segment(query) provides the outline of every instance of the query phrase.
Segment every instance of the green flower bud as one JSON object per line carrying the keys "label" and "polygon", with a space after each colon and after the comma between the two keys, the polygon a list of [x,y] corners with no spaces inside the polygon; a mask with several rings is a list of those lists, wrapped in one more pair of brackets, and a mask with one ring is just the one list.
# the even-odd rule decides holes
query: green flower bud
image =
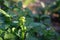
{"label": "green flower bud", "polygon": [[14,32],[15,28],[12,28],[12,32]]}
{"label": "green flower bud", "polygon": [[23,23],[26,21],[25,18],[26,17],[21,17],[19,20]]}

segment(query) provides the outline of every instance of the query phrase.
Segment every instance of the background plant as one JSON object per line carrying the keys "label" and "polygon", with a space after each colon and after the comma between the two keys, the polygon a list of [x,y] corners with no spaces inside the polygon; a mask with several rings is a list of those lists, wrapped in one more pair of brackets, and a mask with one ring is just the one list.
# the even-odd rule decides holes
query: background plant
{"label": "background plant", "polygon": [[[44,11],[42,15],[34,15],[34,14],[32,14],[32,11],[28,7],[24,8],[22,7],[23,4],[22,4],[22,1],[18,1],[16,2],[16,1],[12,1],[12,0],[10,1],[9,0],[1,0],[0,2],[1,2],[1,4],[0,5],[3,6],[3,8],[2,7],[0,8],[0,20],[1,22],[0,22],[0,27],[2,27],[0,28],[0,40],[55,40],[57,36],[56,36],[56,33],[53,27],[50,25],[50,21],[51,21],[49,16],[44,14],[46,10],[43,9],[42,11]],[[35,20],[36,17],[38,21],[37,22],[33,20]],[[24,2],[27,3],[28,6],[28,3],[27,2],[28,2],[28,0]],[[29,2],[30,3],[30,2]],[[3,4],[2,3],[3,3]],[[1,4],[2,4],[2,5]],[[25,4],[26,5],[26,4]]]}

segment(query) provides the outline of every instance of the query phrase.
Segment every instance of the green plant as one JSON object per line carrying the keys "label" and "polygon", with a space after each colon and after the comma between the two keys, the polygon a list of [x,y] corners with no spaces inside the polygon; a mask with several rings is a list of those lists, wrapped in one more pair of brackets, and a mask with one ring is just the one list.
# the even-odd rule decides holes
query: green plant
{"label": "green plant", "polygon": [[[1,7],[0,12],[1,17],[0,15],[1,19],[2,23],[1,21],[0,24],[3,28],[0,28],[0,39],[3,40],[55,40],[56,34],[54,28],[53,28],[48,24],[50,24],[49,21],[50,23],[50,18],[46,15],[44,14],[40,16],[41,15],[36,15],[34,16],[31,11],[31,10],[28,9],[30,8],[24,8],[23,9],[22,4],[23,6],[22,1],[20,1],[17,3],[16,4],[13,0],[12,2],[11,0],[12,4],[8,3],[10,2],[6,0],[6,1],[3,2],[5,2],[4,5],[5,5],[10,9],[7,9],[7,8],[3,10]],[[35,22],[34,19],[34,17],[37,17],[39,21],[40,22]],[[8,4],[5,3],[7,2]],[[27,2],[28,2],[28,1],[27,0]],[[28,5],[28,4],[27,3],[27,5]],[[3,8],[4,8],[4,7],[3,6]],[[6,10],[7,10],[7,11],[6,12]]]}

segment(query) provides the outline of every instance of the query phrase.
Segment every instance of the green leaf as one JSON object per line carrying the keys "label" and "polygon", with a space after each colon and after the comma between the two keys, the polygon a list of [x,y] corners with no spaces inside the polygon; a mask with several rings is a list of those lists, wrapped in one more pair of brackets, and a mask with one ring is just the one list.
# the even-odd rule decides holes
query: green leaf
{"label": "green leaf", "polygon": [[4,0],[4,4],[8,7],[10,6],[10,3],[8,1]]}
{"label": "green leaf", "polygon": [[22,1],[18,2],[18,7],[21,8],[22,8],[22,2],[20,2]]}
{"label": "green leaf", "polygon": [[1,38],[0,36],[0,40],[4,40]]}
{"label": "green leaf", "polygon": [[0,13],[1,13],[7,17],[12,17],[4,11],[5,10],[0,9]]}
{"label": "green leaf", "polygon": [[0,36],[3,32],[4,31],[0,29]]}
{"label": "green leaf", "polygon": [[23,5],[28,5],[33,2],[35,1],[33,0],[25,0],[23,3]]}
{"label": "green leaf", "polygon": [[4,38],[5,39],[14,39],[15,37],[16,36],[10,33],[5,33]]}

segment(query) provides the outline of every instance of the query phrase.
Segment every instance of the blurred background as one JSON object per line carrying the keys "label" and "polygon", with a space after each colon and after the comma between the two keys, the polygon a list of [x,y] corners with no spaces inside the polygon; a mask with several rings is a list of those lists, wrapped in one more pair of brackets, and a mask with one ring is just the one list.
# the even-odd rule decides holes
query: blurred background
{"label": "blurred background", "polygon": [[60,0],[0,0],[0,40],[60,40]]}

